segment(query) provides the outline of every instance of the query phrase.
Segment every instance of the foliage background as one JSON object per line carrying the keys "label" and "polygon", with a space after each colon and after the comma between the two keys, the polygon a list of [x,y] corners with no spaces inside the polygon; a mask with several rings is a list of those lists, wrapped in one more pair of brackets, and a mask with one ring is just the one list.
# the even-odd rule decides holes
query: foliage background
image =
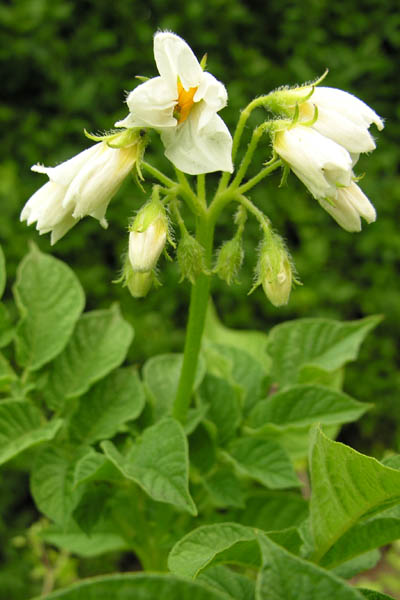
{"label": "foliage background", "polygon": [[[125,317],[131,320],[137,331],[130,358],[139,363],[153,353],[182,349],[189,285],[180,284],[176,263],[161,262],[160,277],[164,284],[144,301],[133,301],[125,290],[112,283],[120,267],[120,257],[126,249],[128,220],[146,196],[127,181],[108,210],[109,230],[103,231],[93,219],[84,220],[51,250],[47,236],[41,239],[17,219],[23,204],[45,180],[28,170],[36,161],[53,166],[88,146],[82,130],[105,131],[127,112],[123,104],[126,92],[135,86],[135,74],[155,76],[151,37],[156,29],[171,29],[187,40],[199,58],[208,52],[208,69],[228,86],[229,106],[221,114],[232,130],[241,107],[253,98],[283,84],[295,84],[316,78],[328,67],[330,71],[325,84],[355,93],[386,119],[386,128],[378,137],[378,148],[372,156],[360,159],[357,174],[366,173],[361,186],[377,207],[379,218],[360,235],[343,232],[291,176],[286,187],[278,189],[278,175],[256,187],[251,197],[268,213],[277,229],[286,237],[303,284],[294,290],[288,307],[278,310],[270,305],[260,289],[248,298],[258,241],[258,227],[250,221],[246,236],[246,260],[240,284],[229,289],[219,281],[214,283],[214,297],[219,314],[227,326],[266,330],[285,319],[322,315],[347,320],[380,312],[386,319],[364,345],[359,363],[347,371],[345,388],[357,399],[376,403],[376,408],[362,422],[345,429],[341,438],[362,451],[381,456],[387,446],[400,451],[398,392],[400,381],[396,345],[399,338],[400,308],[398,210],[400,196],[398,139],[400,135],[397,69],[400,43],[400,17],[396,0],[349,0],[345,3],[333,3],[326,0],[273,0],[269,2],[229,0],[151,0],[74,0],[7,0],[0,5],[0,69],[1,82],[0,119],[2,135],[0,171],[1,220],[0,239],[7,256],[9,282],[13,280],[17,264],[26,251],[29,238],[74,267],[87,293],[89,309],[109,306],[112,301],[120,300]],[[156,164],[165,165],[156,135],[146,158]],[[23,506],[28,493],[17,473],[9,478]],[[1,536],[6,527],[8,510],[17,510],[8,495],[2,499]],[[229,237],[231,220],[228,214],[218,230],[219,241]],[[14,526],[17,532],[32,520],[29,508]],[[267,158],[269,150],[266,144],[257,152],[257,165]]]}

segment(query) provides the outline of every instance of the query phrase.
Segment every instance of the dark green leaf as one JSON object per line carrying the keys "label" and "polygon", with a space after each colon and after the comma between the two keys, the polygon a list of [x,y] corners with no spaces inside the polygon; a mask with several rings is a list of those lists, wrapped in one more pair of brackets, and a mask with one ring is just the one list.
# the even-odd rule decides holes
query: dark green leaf
{"label": "dark green leaf", "polygon": [[346,363],[356,358],[360,345],[369,331],[375,327],[381,320],[381,316],[373,316],[361,320],[344,323],[326,319],[300,319],[281,324],[272,329],[269,336],[268,351],[273,361],[271,374],[274,380],[282,387],[299,383],[302,379],[301,373],[303,368],[312,366],[328,371],[335,371]]}
{"label": "dark green leaf", "polygon": [[125,357],[133,337],[133,331],[131,327],[122,317],[118,307],[114,305],[111,309],[87,312],[79,320],[72,336],[64,351],[57,357],[52,366],[49,379],[49,390],[46,395],[50,407],[55,408],[62,406],[63,398],[78,396],[86,392],[91,385],[106,375],[121,364]]}
{"label": "dark green leaf", "polygon": [[13,400],[5,400],[0,403],[0,464],[9,460],[24,450],[45,441],[51,440],[56,434],[63,422],[61,419],[56,419],[46,423],[42,418],[40,411],[29,402]]}
{"label": "dark green leaf", "polygon": [[[316,428],[311,450],[311,478],[312,492],[310,509],[312,530],[316,549],[316,560],[320,561],[334,544],[363,518],[385,510],[390,506],[400,502],[400,472],[384,466],[373,458],[365,456],[340,443],[332,441]],[[370,545],[364,551],[371,549]]]}
{"label": "dark green leaf", "polygon": [[361,600],[362,596],[356,589],[351,587],[342,580],[331,573],[288,552],[265,535],[259,533],[258,538],[262,556],[262,567],[259,573],[256,587],[257,591],[256,596],[257,600],[320,600],[324,599]]}
{"label": "dark green leaf", "polygon": [[[183,354],[164,354],[150,358],[145,364],[143,370],[143,378],[151,399],[153,406],[154,419],[158,420],[171,413],[173,402],[175,398],[182,366]],[[197,366],[194,390],[199,386],[205,374],[205,364],[201,356]]]}
{"label": "dark green leaf", "polygon": [[72,438],[82,444],[92,444],[97,441],[113,437],[121,425],[129,420],[136,419],[143,409],[145,402],[145,394],[137,373],[133,368],[117,369],[92,387],[89,392],[80,398],[78,408],[71,419],[70,428]]}
{"label": "dark green leaf", "polygon": [[63,446],[50,445],[43,449],[37,456],[31,476],[31,491],[37,507],[47,516],[61,526],[65,526],[71,514],[78,504],[84,492],[84,486],[74,487],[74,477],[75,463],[82,456],[72,450]]}
{"label": "dark green leaf", "polygon": [[66,345],[72,333],[76,322],[84,307],[84,294],[81,286],[73,272],[66,264],[51,256],[42,253],[33,245],[28,255],[24,258],[19,267],[14,292],[15,298],[21,317],[17,331],[16,343],[17,355],[19,363],[32,370],[38,369],[58,355]]}
{"label": "dark green leaf", "polygon": [[239,472],[258,481],[268,488],[277,489],[300,486],[292,464],[288,456],[282,447],[274,441],[253,437],[237,438],[233,443],[231,443],[225,455],[235,466]]}
{"label": "dark green leaf", "polygon": [[274,394],[263,400],[259,401],[251,413],[249,419],[249,425],[254,429],[265,431],[276,429],[280,430],[297,427],[303,427],[316,423],[328,425],[336,425],[356,420],[369,409],[370,405],[358,402],[342,392],[316,385],[296,385],[281,392]]}
{"label": "dark green leaf", "polygon": [[111,442],[103,442],[101,445],[106,455],[121,472],[124,476],[136,482],[155,500],[170,503],[187,511],[192,515],[196,515],[197,511],[188,489],[188,475],[189,469],[187,441],[182,427],[179,422],[171,418],[165,418],[143,432],[142,436],[129,452],[127,456],[122,456]]}
{"label": "dark green leaf", "polygon": [[81,581],[67,588],[53,592],[46,596],[46,600],[154,600],[158,598],[165,600],[173,599],[180,600],[226,600],[226,596],[202,583],[183,580],[168,574],[151,574],[139,573],[137,574],[119,574],[103,576]]}

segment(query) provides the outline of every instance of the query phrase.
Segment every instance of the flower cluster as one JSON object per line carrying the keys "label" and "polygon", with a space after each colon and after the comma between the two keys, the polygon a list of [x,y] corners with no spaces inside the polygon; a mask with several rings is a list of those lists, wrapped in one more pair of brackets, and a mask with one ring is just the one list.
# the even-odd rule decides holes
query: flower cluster
{"label": "flower cluster", "polygon": [[353,168],[359,157],[360,153],[372,151],[375,147],[375,142],[369,131],[369,127],[373,122],[380,131],[383,127],[383,121],[373,110],[358,98],[341,90],[325,87],[306,86],[290,90],[279,90],[272,99],[274,106],[281,104],[282,113],[293,116],[293,122],[282,121],[281,127],[278,121],[274,139],[274,150],[284,160],[326,211],[345,229],[352,232],[361,230],[361,217],[370,223],[376,220],[376,214],[374,207],[356,183]]}
{"label": "flower cluster", "polygon": [[[361,153],[374,150],[375,142],[369,131],[371,124],[383,129],[383,121],[374,111],[359,99],[341,90],[320,86],[321,81],[291,89],[283,88],[256,99],[242,112],[235,136],[235,155],[251,109],[265,104],[276,116],[256,127],[236,175],[230,180],[233,170],[231,134],[218,113],[227,105],[227,93],[223,84],[205,70],[205,58],[199,62],[185,41],[172,32],[157,32],[154,37],[154,56],[159,75],[141,83],[127,95],[128,115],[115,123],[116,130],[105,136],[87,136],[98,143],[56,167],[33,166],[33,170],[47,175],[49,180],[28,201],[21,212],[21,220],[36,224],[39,234],[51,233],[51,244],[57,242],[83,217],[91,215],[107,228],[106,211],[109,203],[129,173],[136,168],[137,181],[142,178],[141,165],[162,183],[153,187],[151,199],[141,207],[129,228],[129,243],[121,280],[135,297],[144,297],[156,280],[157,263],[167,241],[175,247],[169,235],[169,210],[179,227],[181,239],[176,248],[176,256],[182,275],[193,283],[202,274],[216,273],[229,284],[236,279],[244,257],[242,238],[248,210],[258,219],[263,233],[256,270],[255,287],[261,284],[267,296],[276,307],[286,304],[296,277],[289,253],[282,238],[272,229],[269,219],[243,193],[283,163],[293,171],[327,212],[347,231],[361,231],[361,217],[370,223],[376,219],[375,209],[358,185],[353,169]],[[239,201],[240,207],[235,216],[236,234],[219,248],[213,270],[209,249],[188,232],[180,211],[179,196],[198,220],[204,218],[204,227],[215,227],[215,222],[209,216],[231,201]],[[159,133],[167,157],[178,171],[176,182],[142,161],[148,138],[148,129]],[[257,176],[242,184],[262,132],[271,133],[274,152],[273,158]],[[211,205],[207,204],[204,178],[198,178],[198,197],[183,174],[200,175],[216,171],[224,172]]]}

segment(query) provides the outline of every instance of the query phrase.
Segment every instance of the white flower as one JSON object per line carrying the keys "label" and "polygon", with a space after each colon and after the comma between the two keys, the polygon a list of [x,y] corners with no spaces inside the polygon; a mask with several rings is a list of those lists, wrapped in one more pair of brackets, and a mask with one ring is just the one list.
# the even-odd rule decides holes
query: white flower
{"label": "white flower", "polygon": [[376,212],[374,207],[359,187],[353,181],[348,187],[338,188],[337,194],[335,198],[324,200],[319,200],[321,205],[336,221],[342,228],[350,232],[356,232],[361,231],[361,221],[360,217],[362,217],[369,223],[376,221]]}
{"label": "white flower", "polygon": [[[365,103],[353,95],[340,89],[316,86],[309,99],[300,105],[300,116],[307,119],[312,118],[315,105],[318,110],[318,116],[312,126],[315,130],[346,148],[350,153],[357,154],[371,151],[375,149],[375,142],[369,131],[369,127],[373,122],[380,131],[384,126],[383,120]],[[305,87],[304,92],[311,92],[311,88]]]}
{"label": "white flower", "polygon": [[349,153],[341,146],[330,139],[322,135],[309,126],[296,125],[290,128],[276,132],[274,140],[274,150],[288,165],[309,190],[314,197],[320,200],[330,197],[335,197],[339,186],[350,186],[352,179],[352,159]]}
{"label": "white flower", "polygon": [[229,131],[217,112],[227,105],[227,93],[225,87],[210,74],[204,71],[190,48],[182,38],[170,32],[158,32],[154,38],[154,56],[160,76],[151,79],[141,84],[128,95],[127,102],[130,112],[125,119],[116,123],[116,127],[151,127],[159,130],[165,149],[165,155],[180,170],[193,175],[221,170],[232,172],[233,168],[231,159],[232,139]]}
{"label": "white flower", "polygon": [[122,182],[134,165],[137,158],[137,146],[133,144],[127,147],[115,149],[108,146],[106,142],[100,142],[69,160],[55,167],[33,166],[32,170],[41,173],[45,173],[49,178],[49,182],[40,188],[26,203],[21,213],[20,219],[29,225],[36,222],[36,227],[40,234],[51,232],[51,245],[55,243],[84,216],[89,215],[99,220],[103,227],[107,227],[105,212],[112,197],[116,193]]}

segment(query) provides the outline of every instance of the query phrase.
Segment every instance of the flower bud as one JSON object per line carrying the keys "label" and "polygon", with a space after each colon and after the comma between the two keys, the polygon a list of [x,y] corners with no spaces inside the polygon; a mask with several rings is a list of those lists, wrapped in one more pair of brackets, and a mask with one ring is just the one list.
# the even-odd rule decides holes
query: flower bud
{"label": "flower bud", "polygon": [[191,235],[187,231],[183,231],[177,250],[177,257],[182,276],[181,280],[187,278],[193,285],[196,279],[201,273],[206,272],[205,253],[203,246]]}
{"label": "flower bud", "polygon": [[126,274],[125,282],[131,294],[135,298],[140,298],[145,297],[148,293],[153,283],[154,276],[152,271],[145,271],[141,272],[130,269]]}
{"label": "flower bud", "polygon": [[168,222],[164,207],[158,200],[154,199],[140,209],[130,228],[129,243],[129,258],[133,271],[144,272],[150,271],[155,267],[166,242],[168,230]]}
{"label": "flower bud", "polygon": [[257,284],[261,284],[266,295],[273,305],[277,307],[287,304],[288,302],[291,290],[293,277],[289,254],[285,248],[283,240],[276,234],[271,232],[264,239],[261,247],[257,269]]}
{"label": "flower bud", "polygon": [[214,272],[229,285],[236,280],[239,271],[243,262],[244,254],[241,235],[236,235],[230,240],[224,242],[218,251]]}

